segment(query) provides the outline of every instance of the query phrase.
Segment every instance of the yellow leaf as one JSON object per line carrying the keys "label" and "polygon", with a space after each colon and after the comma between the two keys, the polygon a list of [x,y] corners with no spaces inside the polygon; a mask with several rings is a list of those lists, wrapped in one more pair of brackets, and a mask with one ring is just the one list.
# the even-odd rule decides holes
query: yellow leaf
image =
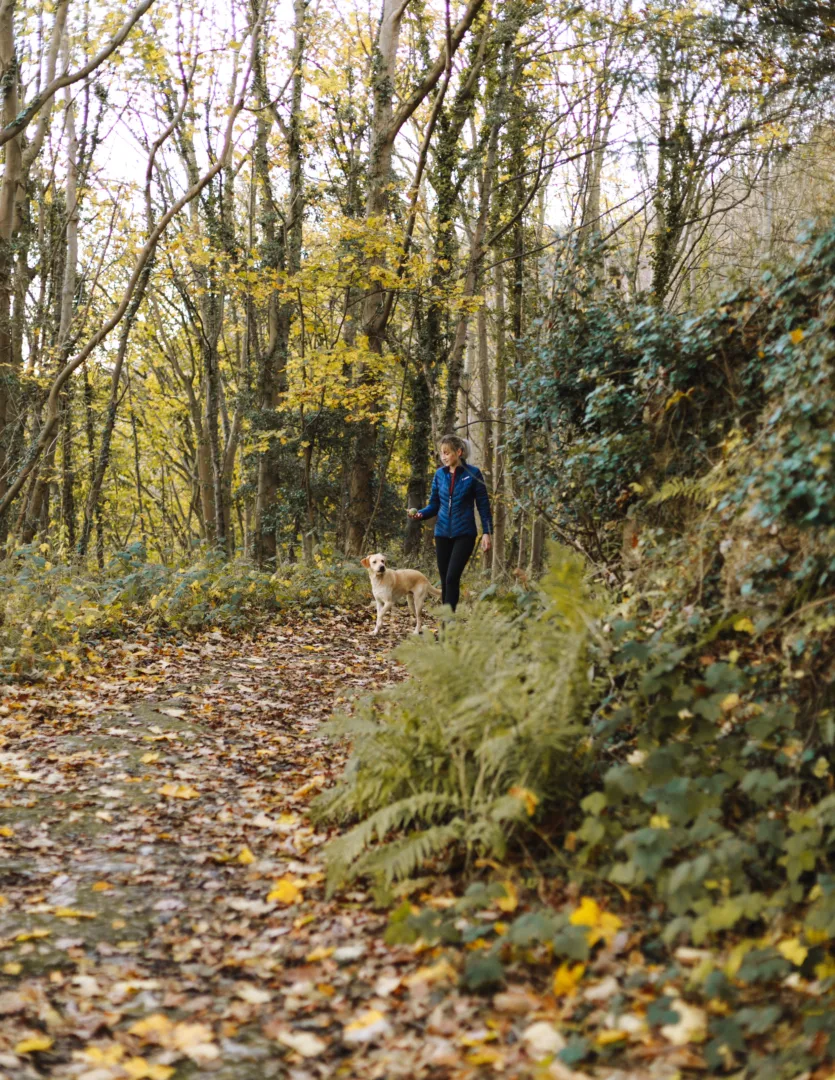
{"label": "yellow leaf", "polygon": [[500,1050],[493,1048],[482,1048],[467,1055],[467,1060],[469,1064],[476,1065],[489,1065],[502,1066],[504,1062],[503,1054]]}
{"label": "yellow leaf", "polygon": [[377,1010],[367,1010],[356,1020],[347,1025],[344,1030],[346,1032],[352,1032],[361,1031],[385,1019],[384,1014]]}
{"label": "yellow leaf", "polygon": [[113,885],[105,881],[97,881],[92,887],[91,891],[96,892],[102,892],[111,890],[115,887]]}
{"label": "yellow leaf", "polygon": [[49,1050],[52,1046],[54,1041],[50,1036],[35,1036],[18,1042],[14,1047],[14,1053],[19,1055]]}
{"label": "yellow leaf", "polygon": [[312,963],[326,959],[332,955],[335,951],[335,947],[328,947],[320,946],[311,951],[306,957],[306,962]]}
{"label": "yellow leaf", "polygon": [[249,865],[256,861],[256,858],[250,849],[245,846],[241,850],[237,857],[237,862],[243,865]]}
{"label": "yellow leaf", "polygon": [[93,1046],[86,1048],[83,1052],[85,1058],[94,1063],[104,1065],[113,1065],[119,1063],[124,1055],[125,1048],[116,1042],[104,1048]]}
{"label": "yellow leaf", "polygon": [[[160,759],[160,753],[156,752],[147,752],[139,759],[141,763],[145,764],[149,764],[154,763]],[[142,1060],[141,1058],[136,1060]]]}
{"label": "yellow leaf", "polygon": [[815,975],[818,980],[821,981],[835,977],[835,961],[827,960],[815,966]]}
{"label": "yellow leaf", "polygon": [[805,928],[804,935],[808,943],[812,946],[822,944],[829,940],[829,935],[826,930],[813,928]]}
{"label": "yellow leaf", "polygon": [[424,984],[430,985],[447,980],[451,981],[457,979],[457,973],[454,967],[446,960],[442,960],[433,965],[421,967],[404,979],[405,984],[409,986]]}
{"label": "yellow leaf", "polygon": [[17,935],[14,940],[17,942],[23,942],[31,940],[44,938],[50,936],[51,931],[44,929],[36,929],[28,932],[23,932]]}
{"label": "yellow leaf", "polygon": [[813,768],[813,773],[817,778],[821,778],[829,772],[830,766],[828,761],[823,757],[819,757],[816,762]]}
{"label": "yellow leaf", "polygon": [[668,815],[653,815],[650,820],[650,827],[660,829],[670,829],[670,821]]}
{"label": "yellow leaf", "polygon": [[686,392],[679,390],[675,391],[666,401],[664,407],[665,411],[667,411],[675,406],[681,400],[690,398],[693,388],[692,388]]}
{"label": "yellow leaf", "polygon": [[508,794],[524,803],[526,811],[529,817],[533,816],[539,801],[538,796],[527,788],[516,786],[510,788]]}
{"label": "yellow leaf", "polygon": [[22,970],[22,965],[16,961],[12,961],[3,965],[2,970],[4,974],[11,976],[15,976],[20,974]]}
{"label": "yellow leaf", "polygon": [[791,341],[795,344],[799,344],[803,340],[805,335],[803,329],[798,328],[790,332]]}
{"label": "yellow leaf", "polygon": [[290,905],[295,903],[302,898],[302,891],[299,886],[301,882],[291,879],[285,877],[276,882],[267,897],[268,902],[277,902],[286,905]]}
{"label": "yellow leaf", "polygon": [[172,783],[168,783],[157,789],[157,793],[168,797],[182,799],[192,799],[200,797],[200,793],[191,786],[183,784],[178,785]]}
{"label": "yellow leaf", "polygon": [[167,1016],[163,1014],[152,1014],[136,1022],[128,1029],[128,1033],[146,1039],[149,1037],[154,1038],[168,1034],[174,1026]]}
{"label": "yellow leaf", "polygon": [[14,831],[11,827],[4,826],[0,828],[0,836],[5,838],[9,838],[14,835]]}
{"label": "yellow leaf", "polygon": [[609,945],[623,924],[618,917],[608,912],[603,912],[597,903],[592,898],[582,897],[580,905],[570,916],[570,922],[574,925],[584,926],[588,927],[587,940],[591,947],[602,939]]}
{"label": "yellow leaf", "polygon": [[465,1033],[460,1036],[459,1041],[464,1047],[471,1047],[480,1046],[484,1043],[494,1041],[498,1038],[497,1032],[490,1030],[483,1029],[472,1032]]}
{"label": "yellow leaf", "polygon": [[574,996],[576,989],[585,972],[585,965],[580,963],[571,966],[565,961],[556,971],[553,978],[553,991],[556,997]]}
{"label": "yellow leaf", "polygon": [[93,919],[97,918],[97,913],[85,911],[67,907],[57,907],[54,912],[54,916],[61,918],[76,918]]}
{"label": "yellow leaf", "polygon": [[211,1044],[213,1037],[212,1029],[208,1025],[200,1023],[189,1023],[181,1022],[176,1024],[170,1038],[166,1040],[172,1047],[187,1053],[196,1047]]}
{"label": "yellow leaf", "polygon": [[628,1032],[619,1030],[604,1030],[597,1035],[596,1040],[597,1045],[604,1047],[628,1039]]}
{"label": "yellow leaf", "polygon": [[727,694],[719,705],[724,713],[729,713],[739,705],[741,700],[739,695],[736,693]]}
{"label": "yellow leaf", "polygon": [[733,624],[733,629],[738,632],[743,632],[751,635],[755,633],[755,628],[751,619],[746,616],[744,616],[735,620]]}
{"label": "yellow leaf", "polygon": [[518,893],[513,882],[509,880],[506,880],[501,883],[505,891],[506,896],[496,899],[496,906],[502,911],[508,913],[515,911],[518,905]]}
{"label": "yellow leaf", "polygon": [[580,905],[571,915],[569,920],[572,925],[576,925],[592,927],[598,925],[602,911],[596,901],[588,897],[582,897]]}
{"label": "yellow leaf", "polygon": [[784,940],[777,945],[778,951],[788,960],[797,966],[801,966],[804,962],[808,954],[808,949],[799,942],[798,938]]}
{"label": "yellow leaf", "polygon": [[149,1063],[142,1057],[133,1057],[121,1063],[121,1069],[127,1073],[130,1080],[169,1080],[176,1070],[171,1066]]}

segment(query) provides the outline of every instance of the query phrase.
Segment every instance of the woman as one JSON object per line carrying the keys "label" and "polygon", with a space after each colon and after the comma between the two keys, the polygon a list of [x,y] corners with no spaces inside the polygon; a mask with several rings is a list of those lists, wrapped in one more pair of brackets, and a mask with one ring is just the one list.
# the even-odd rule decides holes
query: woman
{"label": "woman", "polygon": [[486,553],[491,547],[492,520],[487,488],[479,468],[465,464],[467,444],[456,435],[445,435],[440,442],[440,456],[443,463],[434,476],[428,505],[420,511],[410,507],[406,514],[419,520],[437,516],[434,533],[435,537],[437,561],[441,579],[442,602],[450,605],[454,611],[458,605],[460,579],[475,546],[477,537],[474,507],[477,503],[483,531],[481,547]]}

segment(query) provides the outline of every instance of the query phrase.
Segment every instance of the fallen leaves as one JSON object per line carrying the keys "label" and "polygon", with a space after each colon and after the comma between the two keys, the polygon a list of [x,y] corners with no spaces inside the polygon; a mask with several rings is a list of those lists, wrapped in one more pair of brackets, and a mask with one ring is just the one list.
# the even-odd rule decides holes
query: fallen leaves
{"label": "fallen leaves", "polygon": [[574,964],[562,963],[554,974],[552,987],[554,995],[558,998],[572,995],[576,993],[577,987],[585,972],[586,966],[581,963]]}
{"label": "fallen leaves", "polygon": [[623,925],[621,920],[613,914],[602,910],[594,899],[582,896],[580,906],[571,913],[570,920],[571,924],[588,928],[586,936],[589,946],[594,946],[597,942],[603,940],[608,946]]}
{"label": "fallen leaves", "polygon": [[34,1035],[20,1041],[14,1046],[14,1050],[15,1054],[22,1055],[30,1054],[38,1052],[47,1051],[54,1045],[54,1039],[48,1036],[40,1035]]}
{"label": "fallen leaves", "polygon": [[312,1033],[300,1031],[283,1030],[276,1033],[273,1037],[280,1043],[306,1058],[320,1057],[327,1048],[327,1044],[321,1039]]}
{"label": "fallen leaves", "polygon": [[359,1044],[368,1043],[385,1036],[391,1032],[391,1026],[383,1013],[375,1009],[369,1009],[362,1013],[345,1027],[343,1033],[343,1041],[349,1044]]}
{"label": "fallen leaves", "polygon": [[676,1046],[685,1046],[690,1043],[703,1041],[707,1033],[707,1016],[704,1010],[688,1004],[680,999],[674,999],[670,1006],[671,1011],[677,1014],[678,1019],[673,1023],[662,1026],[660,1030],[663,1037],[669,1042]]}
{"label": "fallen leaves", "polygon": [[552,1023],[545,1021],[538,1021],[525,1029],[522,1038],[531,1057],[536,1060],[552,1056],[563,1050],[566,1044],[565,1039]]}
{"label": "fallen leaves", "polygon": [[404,983],[409,986],[432,985],[445,981],[455,981],[458,977],[457,970],[446,960],[442,960],[433,965],[421,967],[405,978]]}
{"label": "fallen leaves", "polygon": [[[261,1061],[284,1057],[281,1069],[311,1076],[396,1075],[514,1076],[577,1080],[579,1065],[563,1066],[558,1055],[586,1015],[588,1046],[604,1060],[643,1049],[652,1037],[669,1052],[687,1052],[644,1022],[651,992],[624,990],[625,952],[617,953],[621,921],[589,897],[560,905],[598,953],[582,963],[543,953],[534,966],[500,964],[490,950],[513,953],[512,926],[531,900],[515,867],[484,863],[475,868],[491,878],[491,898],[483,916],[468,922],[468,947],[457,952],[431,942],[387,948],[380,936],[386,918],[360,889],[327,900],[319,851],[326,838],[305,817],[306,800],[333,780],[343,751],[318,740],[316,728],[338,697],[398,675],[391,662],[372,653],[363,634],[326,622],[291,633],[278,625],[259,643],[212,637],[159,643],[148,637],[125,658],[165,661],[164,676],[123,680],[123,642],[100,647],[108,676],[88,685],[80,674],[51,689],[31,688],[20,696],[31,719],[25,756],[19,753],[10,766],[34,779],[13,781],[14,814],[2,846],[25,876],[8,889],[2,916],[18,920],[6,932],[3,974],[18,980],[0,996],[0,1014],[8,1048],[24,1045],[43,1073],[62,1061],[57,1080],[169,1080],[177,1074],[261,1075]],[[428,882],[419,902],[440,912],[456,904],[458,881]],[[303,644],[322,646],[316,677],[293,663]],[[510,791],[527,817],[540,805],[533,791]],[[15,712],[0,735],[18,734],[22,721]]]}
{"label": "fallen leaves", "polygon": [[200,794],[196,789],[189,785],[185,784],[180,784],[166,783],[157,789],[157,793],[166,797],[187,800],[199,798]]}
{"label": "fallen leaves", "polygon": [[266,897],[268,902],[275,902],[287,906],[297,903],[303,896],[304,879],[284,877],[274,883],[273,887]]}
{"label": "fallen leaves", "polygon": [[221,1052],[214,1041],[212,1029],[204,1023],[172,1022],[165,1014],[153,1014],[133,1024],[128,1030],[128,1034],[136,1036],[144,1042],[155,1044],[189,1058],[199,1065],[204,1065],[216,1059]]}

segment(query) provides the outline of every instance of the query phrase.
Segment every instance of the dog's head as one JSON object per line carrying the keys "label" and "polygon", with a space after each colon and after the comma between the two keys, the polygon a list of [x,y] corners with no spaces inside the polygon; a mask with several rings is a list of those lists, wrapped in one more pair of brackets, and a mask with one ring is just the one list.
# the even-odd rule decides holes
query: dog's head
{"label": "dog's head", "polygon": [[372,575],[375,574],[381,577],[385,574],[386,568],[386,556],[381,553],[376,553],[365,557],[361,560],[361,564],[369,570]]}

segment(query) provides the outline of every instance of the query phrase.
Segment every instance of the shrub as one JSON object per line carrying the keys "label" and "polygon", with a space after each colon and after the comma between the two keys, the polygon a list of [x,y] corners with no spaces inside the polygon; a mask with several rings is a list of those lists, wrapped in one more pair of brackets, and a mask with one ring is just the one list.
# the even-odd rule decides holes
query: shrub
{"label": "shrub", "polygon": [[0,674],[8,678],[37,673],[47,667],[62,669],[81,662],[85,655],[84,643],[104,634],[120,634],[136,625],[193,632],[204,628],[245,629],[283,610],[327,606],[348,606],[366,597],[357,585],[365,576],[359,567],[323,564],[310,568],[295,565],[272,574],[262,572],[245,560],[227,561],[218,552],[206,552],[188,567],[174,567],[148,562],[139,543],[113,556],[101,572],[86,565],[51,559],[48,545],[21,547],[0,563]]}
{"label": "shrub", "polygon": [[414,639],[397,652],[413,677],[366,700],[353,716],[337,719],[326,729],[331,736],[353,736],[353,755],[340,784],[319,798],[313,809],[321,821],[359,822],[329,846],[328,859],[331,887],[356,874],[378,875],[387,880],[410,876],[429,856],[450,852],[502,857],[513,830],[530,818],[539,802],[559,801],[579,789],[578,776],[582,774],[581,723],[591,692],[588,652],[598,604],[586,585],[581,560],[566,550],[553,548],[551,569],[543,581],[536,606],[526,613],[482,603],[470,619],[452,619],[442,627],[438,644],[431,638]]}

